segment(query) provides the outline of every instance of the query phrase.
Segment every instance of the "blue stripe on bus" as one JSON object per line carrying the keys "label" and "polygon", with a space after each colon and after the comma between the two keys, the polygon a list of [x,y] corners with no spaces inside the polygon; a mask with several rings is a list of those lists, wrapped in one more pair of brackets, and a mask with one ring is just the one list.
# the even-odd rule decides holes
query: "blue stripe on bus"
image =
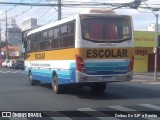
{"label": "blue stripe on bus", "polygon": [[128,71],[129,61],[125,61],[123,62],[107,62],[103,63],[105,62],[93,63],[85,63],[86,69],[88,75],[102,75],[117,74],[124,74]]}
{"label": "blue stripe on bus", "polygon": [[87,65],[89,67],[101,65],[102,67],[102,65],[105,66],[123,66],[129,64],[129,62],[127,61],[123,62],[123,61],[119,62],[95,62],[85,63],[85,65]]}
{"label": "blue stripe on bus", "polygon": [[[33,69],[33,68],[31,69],[32,73],[32,77],[33,79],[41,81],[41,83],[51,83],[52,81],[52,75],[53,71],[56,71],[59,81],[59,84],[74,83],[75,83],[76,79],[75,78],[75,71],[76,65],[75,63],[71,63],[69,69],[67,70],[61,70],[63,69],[59,70],[55,70],[43,69]],[[25,69],[25,73],[28,74],[29,70],[30,69],[26,67]]]}
{"label": "blue stripe on bus", "polygon": [[109,71],[120,70],[124,70],[128,69],[128,66],[120,66],[108,67],[109,66],[99,67],[93,66],[91,67],[86,67],[86,71],[94,71],[92,70],[99,71]]}
{"label": "blue stripe on bus", "polygon": [[[57,70],[55,70],[57,74],[59,82],[59,84],[74,83],[75,81],[75,70],[70,70],[72,71],[69,70],[67,71],[71,73],[67,75],[68,74],[61,74],[64,72]],[[38,71],[38,74],[37,71],[35,75],[36,79],[37,79],[41,81],[41,83],[51,83],[52,81],[52,74],[53,70],[42,70],[42,69]]]}
{"label": "blue stripe on bus", "polygon": [[[120,74],[124,74],[129,71],[128,70],[129,62],[126,61],[122,62],[107,62],[89,63],[85,63],[86,69],[88,75],[103,75]],[[74,83],[76,82],[75,70],[76,68],[76,63],[71,63],[69,69],[67,70],[59,69],[61,70],[55,70],[57,74],[59,80],[59,84]],[[32,67],[32,75],[33,79],[39,80],[43,83],[51,83],[52,81],[52,74],[54,70],[44,69],[33,69]],[[28,75],[28,72],[29,68],[26,68],[25,70]]]}

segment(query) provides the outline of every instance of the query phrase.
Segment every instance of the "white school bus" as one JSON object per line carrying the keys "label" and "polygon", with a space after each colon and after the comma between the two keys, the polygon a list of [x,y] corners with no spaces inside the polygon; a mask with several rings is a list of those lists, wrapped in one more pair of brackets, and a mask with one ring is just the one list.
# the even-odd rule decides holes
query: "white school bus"
{"label": "white school bus", "polygon": [[100,10],[92,9],[84,13],[80,13],[68,18],[46,25],[33,30],[28,33],[26,38],[23,43],[25,48],[25,72],[28,76],[29,81],[32,86],[38,81],[41,83],[49,83],[52,85],[54,93],[60,93],[64,85],[74,85],[89,86],[93,92],[104,92],[107,82],[116,82],[129,81],[132,79],[133,71],[134,51],[133,26],[131,17],[127,15],[121,15],[116,13],[111,10]]}

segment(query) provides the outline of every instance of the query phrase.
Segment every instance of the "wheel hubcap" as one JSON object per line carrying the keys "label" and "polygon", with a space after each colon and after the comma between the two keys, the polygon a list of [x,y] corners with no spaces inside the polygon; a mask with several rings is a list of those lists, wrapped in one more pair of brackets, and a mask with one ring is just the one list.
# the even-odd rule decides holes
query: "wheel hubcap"
{"label": "wheel hubcap", "polygon": [[30,73],[29,78],[30,82],[32,79],[32,75]]}
{"label": "wheel hubcap", "polygon": [[57,85],[57,77],[55,75],[53,78],[52,86],[54,91],[57,91],[58,86]]}

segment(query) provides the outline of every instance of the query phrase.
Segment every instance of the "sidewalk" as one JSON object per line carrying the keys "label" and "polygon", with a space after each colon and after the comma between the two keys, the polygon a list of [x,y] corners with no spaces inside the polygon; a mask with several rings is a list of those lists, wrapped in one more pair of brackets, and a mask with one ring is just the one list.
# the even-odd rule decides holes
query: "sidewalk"
{"label": "sidewalk", "polygon": [[145,73],[134,73],[133,76],[133,80],[131,81],[136,82],[151,82],[157,84],[155,83],[160,84],[160,72],[157,73],[157,81],[154,80],[154,72],[149,72]]}

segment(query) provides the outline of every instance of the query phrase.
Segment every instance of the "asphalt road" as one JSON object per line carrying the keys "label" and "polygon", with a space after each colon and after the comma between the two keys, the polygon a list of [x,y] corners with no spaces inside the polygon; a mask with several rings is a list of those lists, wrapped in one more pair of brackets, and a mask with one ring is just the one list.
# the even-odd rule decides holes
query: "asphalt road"
{"label": "asphalt road", "polygon": [[86,87],[82,89],[78,88],[69,88],[62,94],[54,94],[52,90],[51,85],[42,85],[30,86],[28,82],[27,78],[23,70],[15,70],[7,68],[0,68],[0,111],[62,111],[79,110],[92,109],[97,110],[99,109],[104,110],[109,107],[112,108],[117,109],[122,107],[139,110],[150,110],[150,104],[153,108],[151,110],[160,110],[160,84],[155,84],[147,82],[144,83],[134,82],[109,83],[106,90],[103,94],[93,94],[90,89]]}

